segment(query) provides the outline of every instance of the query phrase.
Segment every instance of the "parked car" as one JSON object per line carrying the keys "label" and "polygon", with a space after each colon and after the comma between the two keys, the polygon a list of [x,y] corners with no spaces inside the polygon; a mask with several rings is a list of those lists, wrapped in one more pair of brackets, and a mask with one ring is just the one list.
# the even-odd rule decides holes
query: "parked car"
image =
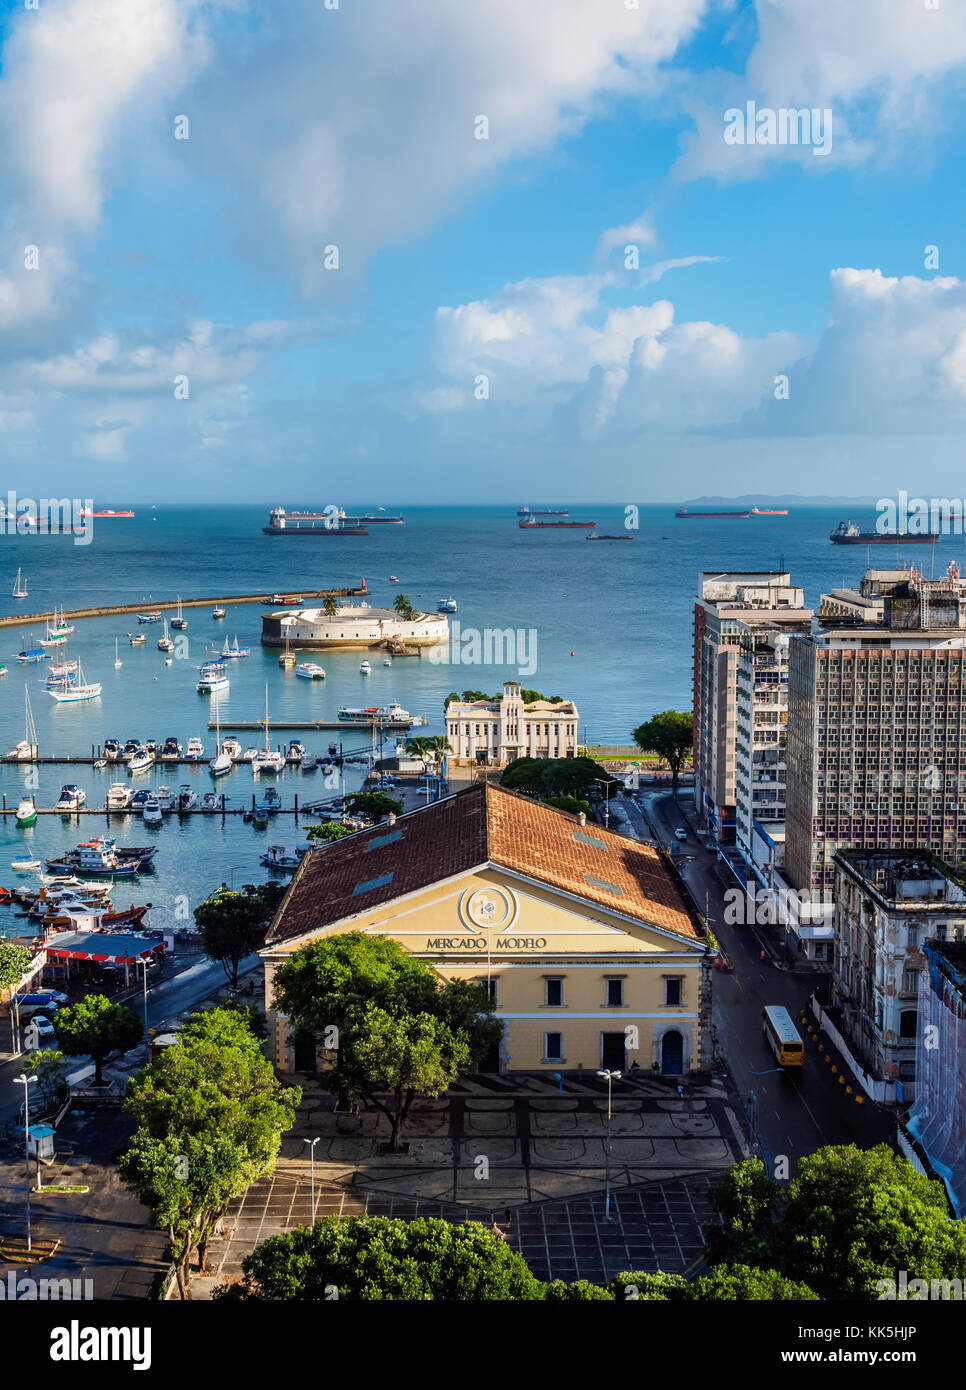
{"label": "parked car", "polygon": [[684,827],[678,827],[675,831],[675,837],[680,841],[686,841],[688,837],[688,830]]}
{"label": "parked car", "polygon": [[43,1018],[55,1013],[59,1007],[58,1002],[51,1000],[25,1004],[21,1003],[18,1010],[21,1024],[27,1023],[35,1017]]}
{"label": "parked car", "polygon": [[39,1041],[43,1043],[53,1042],[56,1037],[56,1031],[52,1022],[47,1018],[37,1013],[29,1022],[36,1027]]}

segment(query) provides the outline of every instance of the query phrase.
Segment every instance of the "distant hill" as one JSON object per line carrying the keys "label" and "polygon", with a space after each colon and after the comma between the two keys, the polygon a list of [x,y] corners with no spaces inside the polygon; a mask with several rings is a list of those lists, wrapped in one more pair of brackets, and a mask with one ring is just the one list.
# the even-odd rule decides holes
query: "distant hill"
{"label": "distant hill", "polygon": [[723,506],[784,506],[811,507],[842,506],[875,506],[876,499],[869,497],[859,497],[807,496],[787,494],[781,495],[746,494],[735,496],[713,496],[707,495],[688,500],[677,505],[689,507]]}

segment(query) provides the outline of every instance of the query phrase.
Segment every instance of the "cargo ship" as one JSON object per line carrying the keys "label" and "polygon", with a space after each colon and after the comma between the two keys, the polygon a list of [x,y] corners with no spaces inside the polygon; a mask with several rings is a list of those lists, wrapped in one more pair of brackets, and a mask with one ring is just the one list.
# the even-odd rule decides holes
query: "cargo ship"
{"label": "cargo ship", "polygon": [[760,508],[756,506],[751,509],[751,516],[787,516],[789,513],[788,509],[780,509]]}
{"label": "cargo ship", "polygon": [[566,518],[570,513],[564,509],[532,509],[528,506],[524,505],[517,510],[517,516],[522,518],[537,517],[555,517]]}
{"label": "cargo ship", "polygon": [[88,509],[80,508],[80,516],[89,516],[95,518],[134,518],[135,514],[134,510],[124,510],[106,509],[98,511],[92,511]]}
{"label": "cargo ship", "polygon": [[349,518],[342,509],[321,513],[287,512],[282,508],[274,508],[270,513],[269,524],[261,529],[265,535],[307,536],[367,536],[368,531],[359,518]]}
{"label": "cargo ship", "polygon": [[748,519],[752,513],[748,510],[740,511],[690,511],[685,506],[675,511],[675,518],[680,519],[706,519],[710,518],[727,519]]}
{"label": "cargo ship", "polygon": [[586,536],[584,540],[591,541],[631,541],[635,539],[633,535],[629,533],[619,535],[601,534],[594,532]]}
{"label": "cargo ship", "polygon": [[839,523],[838,527],[830,533],[829,538],[832,543],[840,545],[904,544],[937,544],[939,537],[938,533],[932,532],[923,534],[899,533],[862,532],[850,519]]}
{"label": "cargo ship", "polygon": [[528,530],[537,529],[570,528],[590,529],[596,526],[596,521],[554,520],[542,520],[531,519],[527,520],[520,520],[518,524],[519,528]]}

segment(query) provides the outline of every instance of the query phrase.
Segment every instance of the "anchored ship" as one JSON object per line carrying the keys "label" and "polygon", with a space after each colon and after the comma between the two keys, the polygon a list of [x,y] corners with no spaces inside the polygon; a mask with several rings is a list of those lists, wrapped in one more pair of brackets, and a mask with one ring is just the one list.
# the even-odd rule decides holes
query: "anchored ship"
{"label": "anchored ship", "polygon": [[518,527],[526,530],[537,529],[571,528],[590,529],[596,526],[596,521],[554,520],[544,520],[531,519],[527,520],[519,520]]}
{"label": "anchored ship", "polygon": [[830,533],[829,538],[832,543],[840,545],[904,544],[937,544],[939,537],[938,533],[932,532],[923,534],[915,533],[881,533],[877,531],[864,532],[850,520],[840,522],[837,528]]}
{"label": "anchored ship", "polygon": [[748,519],[751,515],[750,510],[736,511],[691,511],[686,507],[680,507],[675,513],[676,519],[705,519],[709,518],[728,519]]}
{"label": "anchored ship", "polygon": [[403,515],[380,512],[350,516],[341,508],[330,508],[321,513],[299,512],[289,512],[279,507],[271,510],[268,526],[263,527],[263,533],[270,535],[318,535],[341,536],[350,535],[363,536],[368,534],[367,525],[393,524],[398,525],[405,524]]}

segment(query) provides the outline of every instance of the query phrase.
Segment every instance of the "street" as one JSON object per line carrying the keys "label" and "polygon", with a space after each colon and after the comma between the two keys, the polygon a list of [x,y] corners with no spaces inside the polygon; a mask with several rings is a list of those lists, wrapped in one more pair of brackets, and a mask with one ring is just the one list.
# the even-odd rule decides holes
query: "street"
{"label": "street", "polygon": [[[826,1144],[857,1142],[868,1146],[889,1137],[893,1126],[891,1116],[869,1100],[857,1105],[824,1062],[798,1020],[812,990],[823,978],[812,968],[795,968],[791,959],[786,967],[760,960],[761,944],[754,926],[724,923],[724,890],[739,886],[730,873],[725,883],[719,875],[715,856],[692,831],[696,815],[683,790],[676,801],[669,790],[639,791],[638,798],[663,846],[670,847],[676,827],[689,826],[688,841],[677,858],[679,870],[701,911],[708,909],[709,925],[731,963],[732,971],[713,971],[713,1020],[717,1054],[725,1060],[754,1133],[758,1136],[763,1157],[773,1163],[786,1156],[791,1167],[798,1158]],[[761,1010],[766,1003],[786,1006],[805,1041],[805,1062],[799,1073],[778,1068],[762,1034]],[[651,838],[644,822],[636,822],[632,801],[627,803],[635,829],[642,838]]]}

